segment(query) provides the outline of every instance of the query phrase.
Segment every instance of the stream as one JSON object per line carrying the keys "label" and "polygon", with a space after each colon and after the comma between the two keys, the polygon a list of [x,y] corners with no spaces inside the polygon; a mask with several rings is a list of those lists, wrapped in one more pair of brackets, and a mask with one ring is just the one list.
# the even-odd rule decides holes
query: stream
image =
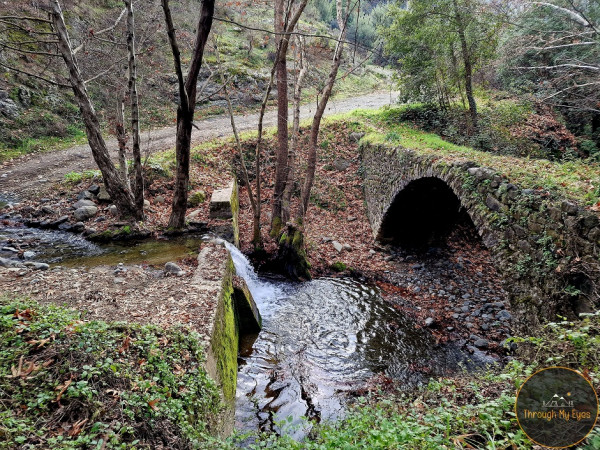
{"label": "stream", "polygon": [[196,255],[203,241],[201,234],[192,234],[164,239],[148,239],[96,244],[77,234],[56,230],[45,230],[20,226],[0,226],[0,257],[14,259],[17,252],[25,254],[24,260],[28,260],[71,267],[77,267],[81,266],[94,267],[99,265],[138,264],[142,263],[160,265],[188,255]]}
{"label": "stream", "polygon": [[[272,276],[258,276],[245,256],[231,244],[222,241],[230,252],[238,275],[245,279],[262,316],[263,328],[259,334],[241,336],[235,419],[237,430],[250,435],[265,431],[288,435],[299,441],[306,436],[315,422],[342,419],[352,397],[377,376],[390,377],[408,388],[427,382],[430,377],[448,374],[462,369],[473,370],[490,362],[481,354],[470,354],[451,344],[439,345],[428,330],[420,327],[381,296],[377,287],[348,278],[322,278],[302,283],[291,282]],[[165,240],[155,240],[97,245],[71,233],[14,226],[0,228],[0,257],[17,258],[13,250],[18,249],[20,259],[28,252],[26,259],[71,267],[144,263],[161,264],[197,252],[202,242],[202,236],[188,236]],[[250,444],[254,438],[249,436],[242,445]]]}
{"label": "stream", "polygon": [[294,283],[272,278],[257,276],[247,258],[233,246],[226,244],[232,256],[238,275],[245,279],[262,315],[264,329],[257,335],[247,335],[241,339],[236,404],[236,429],[243,432],[270,431],[287,434],[296,439],[302,439],[310,430],[313,421],[333,420],[343,417],[350,393],[364,387],[366,382],[375,375],[381,374],[399,381],[409,388],[425,382],[429,378],[465,368],[471,370],[482,365],[483,361],[472,360],[472,356],[450,345],[437,345],[429,332],[418,327],[407,317],[382,298],[377,288],[348,278],[323,278],[303,283]]}

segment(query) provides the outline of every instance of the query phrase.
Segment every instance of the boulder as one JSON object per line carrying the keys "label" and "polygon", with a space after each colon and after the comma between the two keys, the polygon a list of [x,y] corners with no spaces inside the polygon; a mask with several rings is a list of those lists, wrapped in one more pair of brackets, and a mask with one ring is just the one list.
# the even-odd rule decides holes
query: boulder
{"label": "boulder", "polygon": [[[198,190],[190,195],[188,198],[188,206],[191,207],[196,207],[205,201],[206,197],[206,193],[202,190]],[[163,201],[164,203],[164,198]]]}
{"label": "boulder", "polygon": [[4,91],[0,91],[0,114],[8,118],[16,118],[19,114],[20,109],[17,105],[13,100],[9,98],[8,93]]}
{"label": "boulder", "polygon": [[76,232],[80,232],[85,230],[85,225],[83,222],[79,221],[80,222],[75,223],[72,228],[72,231]]}
{"label": "boulder", "polygon": [[32,268],[36,270],[48,270],[50,266],[49,265],[45,263],[35,262],[27,262],[23,264],[26,266]]}
{"label": "boulder", "polygon": [[31,101],[32,95],[30,90],[22,86],[18,88],[18,92],[17,94],[19,101],[23,107],[27,108],[31,106]]}
{"label": "boulder", "polygon": [[98,195],[100,191],[100,187],[96,184],[92,184],[87,190],[88,191],[94,195]]}
{"label": "boulder", "polygon": [[185,271],[180,267],[176,264],[172,262],[168,262],[165,264],[164,271],[165,273],[169,273],[177,275],[177,276],[181,276],[185,274]]}
{"label": "boulder", "polygon": [[489,345],[488,341],[485,339],[477,339],[474,343],[475,347],[479,348],[480,349],[484,349],[488,347]]}
{"label": "boulder", "polygon": [[98,208],[95,206],[84,206],[75,210],[74,214],[75,218],[79,221],[83,221],[88,219],[96,215]]}
{"label": "boulder", "polygon": [[356,143],[365,136],[365,133],[358,132],[354,132],[350,134],[349,137],[350,142]]}
{"label": "boulder", "polygon": [[85,199],[90,200],[94,198],[94,194],[89,191],[90,190],[86,190],[81,192],[80,192],[77,197],[78,201],[79,200]]}
{"label": "boulder", "polygon": [[343,245],[337,241],[333,241],[332,244],[334,248],[338,253],[342,251],[343,249]]}
{"label": "boulder", "polygon": [[100,188],[99,192],[97,195],[97,197],[98,201],[103,202],[110,202],[111,200],[111,198],[106,189],[104,185],[103,184]]}
{"label": "boulder", "polygon": [[333,161],[333,167],[338,171],[344,171],[349,167],[351,163],[350,161],[343,158],[338,158]]}
{"label": "boulder", "polygon": [[69,220],[69,216],[65,215],[60,217],[56,220],[52,222],[51,221],[50,227],[53,228],[57,228],[64,224]]}
{"label": "boulder", "polygon": [[11,268],[21,268],[25,267],[24,264],[23,264],[18,261],[0,257],[0,267]]}

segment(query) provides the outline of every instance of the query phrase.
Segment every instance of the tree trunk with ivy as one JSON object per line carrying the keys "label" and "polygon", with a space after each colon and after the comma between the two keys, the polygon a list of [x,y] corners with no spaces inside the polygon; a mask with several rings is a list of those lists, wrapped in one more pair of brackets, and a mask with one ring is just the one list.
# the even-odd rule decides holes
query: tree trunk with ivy
{"label": "tree trunk with ivy", "polygon": [[277,258],[282,264],[281,268],[285,275],[295,280],[299,280],[303,281],[311,279],[310,268],[305,249],[304,234],[301,224],[299,225],[288,223],[280,237],[279,241]]}
{"label": "tree trunk with ivy", "polygon": [[341,63],[344,43],[350,11],[349,4],[336,0],[337,20],[340,32],[326,84],[321,93],[315,114],[311,125],[307,169],[295,220],[286,225],[286,230],[281,236],[278,244],[278,259],[286,275],[294,279],[310,279],[310,267],[304,246],[304,224],[309,204],[310,196],[316,172],[317,146],[320,127],[325,110],[333,89]]}

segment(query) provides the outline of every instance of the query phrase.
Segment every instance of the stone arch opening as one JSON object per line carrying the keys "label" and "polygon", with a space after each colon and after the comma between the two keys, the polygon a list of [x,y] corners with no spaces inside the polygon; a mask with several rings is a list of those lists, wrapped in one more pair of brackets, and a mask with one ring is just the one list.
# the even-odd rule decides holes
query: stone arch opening
{"label": "stone arch opening", "polygon": [[450,233],[458,229],[470,238],[478,236],[475,226],[458,198],[449,185],[437,177],[425,177],[410,182],[394,198],[383,219],[378,236],[379,242],[415,249],[443,245]]}

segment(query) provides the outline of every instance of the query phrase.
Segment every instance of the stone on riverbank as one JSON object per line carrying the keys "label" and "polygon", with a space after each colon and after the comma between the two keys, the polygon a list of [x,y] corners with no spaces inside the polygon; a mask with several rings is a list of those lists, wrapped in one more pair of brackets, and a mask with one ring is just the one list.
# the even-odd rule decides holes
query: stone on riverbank
{"label": "stone on riverbank", "polygon": [[95,206],[85,206],[78,208],[74,213],[75,218],[79,221],[83,221],[88,219],[96,215],[98,208]]}

